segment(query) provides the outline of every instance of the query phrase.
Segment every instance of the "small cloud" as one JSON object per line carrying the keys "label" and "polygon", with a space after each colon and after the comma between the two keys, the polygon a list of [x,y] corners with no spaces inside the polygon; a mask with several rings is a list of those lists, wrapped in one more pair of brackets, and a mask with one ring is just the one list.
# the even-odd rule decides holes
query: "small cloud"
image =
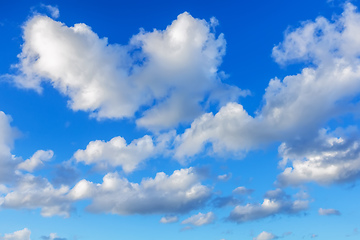
{"label": "small cloud", "polygon": [[200,226],[212,223],[215,219],[215,215],[213,212],[209,212],[205,214],[201,213],[196,214],[198,215],[194,215],[183,221],[182,220],[182,224],[190,224],[196,226]]}
{"label": "small cloud", "polygon": [[223,181],[228,181],[232,176],[232,174],[230,173],[228,174],[219,175],[218,178],[217,176],[218,180]]}
{"label": "small cloud", "polygon": [[325,216],[332,215],[339,215],[337,216],[341,215],[340,211],[339,211],[335,209],[326,209],[320,208],[318,211],[319,215],[327,215]]}
{"label": "small cloud", "polygon": [[234,195],[235,194],[244,195],[248,195],[252,193],[253,192],[255,191],[252,189],[247,189],[247,188],[243,186],[239,186],[241,187],[238,187],[232,191]]}
{"label": "small cloud", "polygon": [[274,235],[274,234],[264,231],[260,233],[257,237],[253,238],[253,240],[270,240],[278,238]]}
{"label": "small cloud", "polygon": [[50,233],[50,235],[48,236],[42,236],[41,239],[44,240],[67,240],[66,238],[62,238],[58,237],[56,233]]}
{"label": "small cloud", "polygon": [[41,6],[44,8],[46,8],[46,10],[48,10],[52,18],[56,19],[59,18],[60,14],[59,10],[57,6],[54,6],[42,4]]}
{"label": "small cloud", "polygon": [[312,233],[311,238],[315,238],[319,236],[317,234],[313,234]]}
{"label": "small cloud", "polygon": [[178,222],[178,217],[176,216],[165,216],[161,218],[160,223],[165,223],[163,224],[172,223]]}
{"label": "small cloud", "polygon": [[212,202],[215,208],[221,208],[227,206],[234,206],[240,204],[240,200],[237,199],[231,196],[227,196],[229,197],[219,197],[215,198]]}

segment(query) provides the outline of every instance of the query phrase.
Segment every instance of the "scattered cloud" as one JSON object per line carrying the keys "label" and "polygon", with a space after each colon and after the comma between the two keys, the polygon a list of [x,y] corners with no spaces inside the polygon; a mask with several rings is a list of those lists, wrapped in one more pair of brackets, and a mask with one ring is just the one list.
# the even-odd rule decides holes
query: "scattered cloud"
{"label": "scattered cloud", "polygon": [[282,190],[278,189],[279,190],[268,191],[265,195],[264,200],[262,204],[257,204],[249,203],[245,205],[239,205],[234,208],[229,215],[228,220],[240,223],[256,220],[264,218],[281,214],[287,214],[289,215],[296,214],[307,209],[308,207],[308,201],[304,200],[291,200],[289,196],[285,194]]}
{"label": "scattered cloud", "polygon": [[165,216],[160,219],[160,223],[165,223],[163,224],[171,223],[179,222],[177,221],[179,220],[177,216]]}
{"label": "scattered cloud", "polygon": [[62,238],[58,237],[56,233],[50,233],[50,235],[48,236],[42,236],[41,239],[46,240],[67,240],[66,238]]}
{"label": "scattered cloud", "polygon": [[218,180],[223,181],[228,181],[232,176],[232,174],[230,173],[228,174],[219,175],[218,178],[217,176]]}
{"label": "scattered cloud", "polygon": [[209,212],[205,214],[201,213],[199,213],[188,218],[182,221],[182,224],[190,224],[196,226],[200,226],[212,223],[215,221],[215,215],[213,212]]}
{"label": "scattered cloud", "polygon": [[245,195],[249,195],[253,192],[255,191],[252,189],[247,189],[247,188],[243,186],[239,186],[241,187],[238,187],[231,192],[234,194]]}
{"label": "scattered cloud", "polygon": [[47,5],[42,4],[41,6],[47,9],[51,15],[51,17],[55,19],[60,17],[60,13],[58,8],[57,6]]}
{"label": "scattered cloud", "polygon": [[319,215],[341,215],[340,211],[339,211],[335,209],[326,209],[320,208],[318,211]]}
{"label": "scattered cloud", "polygon": [[0,240],[30,240],[31,231],[29,229],[25,228],[22,230],[16,231],[13,233],[9,233],[4,235],[4,237],[0,237]]}
{"label": "scattered cloud", "polygon": [[278,238],[273,234],[265,231],[264,231],[262,232],[258,235],[259,236],[253,238],[253,240],[270,240]]}
{"label": "scattered cloud", "polygon": [[46,150],[48,151],[40,150],[39,150],[35,152],[32,157],[19,164],[17,168],[21,170],[25,170],[29,172],[33,172],[34,170],[39,168],[45,164],[43,162],[49,161],[53,156],[54,154],[52,150]]}

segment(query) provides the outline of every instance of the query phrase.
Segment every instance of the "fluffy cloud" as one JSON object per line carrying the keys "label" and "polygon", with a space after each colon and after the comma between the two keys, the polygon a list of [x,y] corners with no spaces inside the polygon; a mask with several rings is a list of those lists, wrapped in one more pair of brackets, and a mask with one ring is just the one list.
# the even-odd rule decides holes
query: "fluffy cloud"
{"label": "fluffy cloud", "polygon": [[25,228],[22,230],[20,230],[13,233],[5,234],[4,237],[0,237],[0,240],[30,240],[31,231],[29,229]]}
{"label": "fluffy cloud", "polygon": [[339,211],[335,209],[326,209],[320,208],[318,211],[319,215],[341,215],[340,211]]}
{"label": "fluffy cloud", "polygon": [[78,162],[82,162],[88,165],[95,164],[97,168],[104,169],[121,166],[124,171],[128,173],[133,171],[143,162],[151,157],[153,157],[157,154],[164,154],[168,149],[168,147],[174,137],[175,133],[171,131],[170,132],[159,135],[154,139],[147,135],[141,138],[133,140],[130,144],[127,144],[125,139],[119,136],[113,138],[107,142],[99,140],[91,141],[87,146],[85,150],[78,150],[74,155],[74,159]]}
{"label": "fluffy cloud", "polygon": [[260,233],[257,237],[253,238],[253,240],[269,240],[276,239],[277,237],[271,233],[264,231]]}
{"label": "fluffy cloud", "polygon": [[339,183],[353,180],[359,177],[360,171],[360,144],[358,131],[351,128],[344,130],[339,129],[333,132],[329,132],[324,129],[320,130],[318,136],[312,141],[303,142],[283,143],[279,148],[279,152],[283,159],[280,163],[280,166],[285,166],[291,162],[291,166],[285,168],[283,172],[277,178],[278,183],[283,186],[292,185],[297,185],[311,181],[323,184]]}
{"label": "fluffy cloud", "polygon": [[32,157],[23,162],[22,162],[18,165],[18,169],[25,170],[29,172],[32,172],[39,167],[44,165],[43,163],[44,161],[48,161],[52,158],[54,154],[52,150],[46,150],[48,151],[41,150],[39,150],[35,152]]}
{"label": "fluffy cloud", "polygon": [[0,196],[0,208],[25,209],[34,209],[41,208],[41,215],[47,217],[58,215],[66,217],[70,217],[71,206],[71,202],[66,195],[69,191],[69,187],[65,186],[61,186],[60,188],[54,188],[52,184],[46,179],[27,174],[19,176],[19,180],[13,190],[8,193],[4,196]]}
{"label": "fluffy cloud", "polygon": [[123,46],[108,43],[107,38],[99,38],[97,34],[92,31],[90,27],[82,23],[69,27],[48,17],[39,15],[32,17],[24,26],[22,52],[19,56],[19,62],[16,66],[19,72],[11,77],[19,87],[42,91],[41,83],[45,81],[51,83],[53,87],[69,98],[68,104],[71,109],[87,111],[93,116],[99,119],[133,117],[136,112],[142,109],[147,109],[136,123],[140,126],[155,130],[177,126],[178,122],[190,121],[195,117],[202,113],[203,106],[215,103],[223,104],[228,101],[233,101],[247,94],[234,86],[229,86],[221,82],[221,74],[218,69],[225,51],[226,43],[222,34],[216,37],[212,29],[214,21],[210,22],[194,18],[187,12],[179,15],[177,19],[163,31],[155,29],[151,32],[142,31],[130,39],[129,45]]}
{"label": "fluffy cloud", "polygon": [[178,217],[176,216],[165,216],[160,219],[160,223],[165,223],[163,224],[172,223],[178,222]]}
{"label": "fluffy cloud", "polygon": [[201,213],[199,213],[188,218],[182,221],[182,224],[190,224],[196,226],[200,226],[212,223],[215,219],[216,218],[214,213],[213,212],[209,212],[205,214]]}
{"label": "fluffy cloud", "polygon": [[360,15],[356,10],[354,6],[349,3],[345,6],[345,12],[332,23],[321,16],[313,22],[307,21],[299,28],[287,33],[283,42],[273,49],[273,56],[278,63],[285,64],[295,61],[305,61],[311,65],[303,69],[299,74],[286,77],[282,80],[275,78],[270,81],[263,98],[264,104],[254,117],[250,116],[240,103],[229,103],[220,109],[217,114],[209,113],[205,114],[193,121],[190,128],[177,138],[178,147],[175,156],[180,159],[192,156],[202,151],[207,143],[211,143],[214,153],[226,151],[241,153],[257,148],[275,141],[292,141],[298,139],[311,139],[318,129],[331,118],[347,113],[353,113],[356,109],[354,103],[360,91],[360,43],[358,36],[360,21]]}
{"label": "fluffy cloud", "polygon": [[69,192],[69,197],[74,200],[91,199],[92,203],[86,208],[92,212],[103,212],[123,215],[136,214],[169,213],[168,214],[188,212],[201,206],[211,197],[211,189],[201,184],[199,177],[192,168],[175,170],[172,175],[168,176],[164,172],[157,173],[155,178],[143,179],[140,184],[130,182],[124,178],[120,178],[117,173],[110,173],[105,176],[102,184],[95,184],[86,180],[82,180]]}
{"label": "fluffy cloud", "polygon": [[228,220],[240,223],[246,222],[264,218],[280,214],[296,214],[308,208],[308,201],[302,200],[296,200],[292,201],[289,196],[285,194],[282,190],[278,189],[273,191],[268,191],[265,195],[264,200],[262,204],[253,204],[249,203],[243,206],[239,205],[234,208],[229,215]]}

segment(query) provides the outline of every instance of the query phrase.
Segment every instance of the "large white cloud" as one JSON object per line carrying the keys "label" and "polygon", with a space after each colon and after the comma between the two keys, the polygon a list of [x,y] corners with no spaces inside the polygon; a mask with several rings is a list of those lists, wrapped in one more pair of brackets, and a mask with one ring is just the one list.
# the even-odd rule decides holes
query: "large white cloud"
{"label": "large white cloud", "polygon": [[0,237],[0,240],[30,240],[31,231],[29,229],[25,228],[24,229],[17,231],[16,231],[13,233],[8,233],[3,236],[5,237]]}
{"label": "large white cloud", "polygon": [[282,143],[279,148],[279,152],[283,159],[280,163],[280,166],[292,165],[286,167],[282,173],[278,176],[277,181],[281,186],[296,185],[308,182],[315,182],[322,184],[340,183],[354,180],[360,176],[360,143],[358,131],[352,128],[345,130],[339,129],[333,132],[329,132],[324,129],[320,130],[318,136],[311,141],[303,142],[303,141],[288,143]]}
{"label": "large white cloud", "polygon": [[201,184],[199,175],[191,168],[173,171],[175,172],[169,176],[162,172],[156,174],[156,178],[151,178],[143,179],[140,184],[130,182],[124,178],[120,178],[117,173],[110,173],[105,176],[102,184],[96,184],[86,180],[82,180],[69,192],[69,198],[74,200],[91,199],[92,203],[86,208],[92,212],[103,212],[123,215],[136,214],[146,214],[165,213],[170,214],[187,212],[200,207],[204,205],[211,195],[211,189]]}
{"label": "large white cloud", "polygon": [[71,109],[87,111],[99,119],[132,117],[140,109],[148,108],[136,123],[140,126],[155,130],[177,126],[179,122],[190,121],[201,113],[204,106],[216,102],[223,103],[236,100],[247,93],[234,86],[229,86],[221,82],[221,74],[218,69],[225,51],[226,43],[222,34],[217,37],[213,31],[214,21],[209,22],[192,17],[188,12],[179,15],[177,19],[163,31],[155,29],[151,32],[142,31],[130,39],[129,44],[125,46],[109,44],[107,38],[101,38],[86,25],[82,23],[69,27],[48,17],[38,15],[31,18],[24,26],[22,52],[19,56],[20,61],[16,66],[20,73],[13,76],[16,85],[42,92],[41,82],[48,81],[63,94],[69,97],[68,105]]}
{"label": "large white cloud", "polygon": [[232,102],[221,108],[217,114],[207,113],[196,119],[186,131],[177,138],[178,148],[175,156],[180,159],[192,156],[202,151],[206,143],[211,143],[214,152],[230,151],[239,153],[277,141],[290,141],[301,138],[311,138],[323,124],[333,117],[348,113],[353,113],[357,109],[354,105],[355,98],[360,91],[360,43],[359,39],[360,23],[360,15],[352,4],[346,4],[344,13],[333,22],[329,21],[322,17],[317,18],[314,22],[308,21],[296,30],[286,33],[284,41],[273,49],[273,56],[278,63],[285,64],[294,61],[306,61],[310,66],[303,69],[299,74],[286,77],[282,80],[275,78],[270,81],[263,99],[265,105],[257,112],[255,117],[250,116],[240,104]]}
{"label": "large white cloud", "polygon": [[234,208],[229,215],[228,220],[240,223],[256,220],[280,214],[296,214],[308,208],[308,200],[291,200],[289,196],[285,194],[282,190],[278,189],[277,190],[269,191],[266,194],[263,203],[259,204],[249,203],[245,205],[239,205]]}

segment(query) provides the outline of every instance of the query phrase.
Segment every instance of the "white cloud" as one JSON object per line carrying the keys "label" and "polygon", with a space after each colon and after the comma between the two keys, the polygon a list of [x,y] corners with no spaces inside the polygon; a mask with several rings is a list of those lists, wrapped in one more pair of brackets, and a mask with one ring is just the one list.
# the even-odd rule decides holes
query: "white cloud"
{"label": "white cloud", "polygon": [[30,240],[31,231],[29,229],[25,228],[22,230],[16,231],[13,233],[5,234],[4,237],[0,237],[0,240]]}
{"label": "white cloud", "polygon": [[211,28],[214,24],[194,18],[186,12],[179,15],[177,19],[163,31],[155,29],[151,32],[142,31],[130,39],[129,45],[123,46],[108,43],[107,38],[99,38],[97,34],[92,31],[90,27],[82,23],[69,27],[48,17],[37,15],[32,18],[25,24],[24,29],[22,52],[19,56],[20,61],[16,66],[19,74],[12,76],[16,84],[20,87],[42,91],[41,83],[45,81],[51,83],[56,89],[69,98],[68,106],[75,111],[80,110],[89,112],[97,119],[133,117],[135,113],[141,109],[147,108],[142,117],[136,121],[138,125],[155,131],[176,126],[181,122],[189,122],[203,112],[203,106],[217,102],[221,104],[230,101],[237,100],[239,96],[244,96],[248,93],[234,86],[229,86],[221,82],[221,74],[218,70],[225,52],[226,41],[221,33],[217,38]]}
{"label": "white cloud", "polygon": [[335,209],[326,209],[320,208],[318,211],[319,215],[341,215],[340,211],[339,211]]}
{"label": "white cloud", "polygon": [[308,208],[308,201],[302,200],[296,200],[292,201],[285,193],[280,190],[276,190],[274,191],[268,191],[266,195],[262,204],[255,204],[249,203],[243,206],[239,205],[234,208],[231,212],[228,218],[231,222],[232,221],[239,223],[256,220],[280,214],[296,214]]}
{"label": "white cloud", "polygon": [[32,157],[19,164],[18,164],[17,168],[23,170],[25,170],[29,172],[33,172],[36,169],[44,165],[43,162],[49,161],[53,156],[54,154],[52,150],[46,150],[48,151],[41,150],[39,150],[35,152]]}
{"label": "white cloud", "polygon": [[209,212],[205,214],[201,213],[199,213],[188,218],[182,221],[182,224],[190,224],[196,226],[200,226],[212,223],[215,219],[216,218],[214,213],[213,212]]}
{"label": "white cloud", "polygon": [[276,239],[277,237],[271,233],[264,231],[260,233],[257,237],[253,238],[253,240],[269,240]]}
{"label": "white cloud", "polygon": [[359,177],[360,173],[360,143],[357,130],[350,128],[346,130],[339,129],[331,133],[324,129],[320,130],[318,135],[315,139],[305,142],[282,143],[279,148],[279,152],[283,159],[280,163],[280,166],[284,167],[290,162],[291,166],[285,168],[283,172],[277,178],[278,183],[283,186],[293,185],[297,185],[308,182],[316,182],[320,184],[327,184],[351,181]]}
{"label": "white cloud", "polygon": [[59,18],[60,14],[59,10],[57,6],[47,5],[42,4],[42,7],[46,8],[50,13],[52,18],[57,19],[55,18]]}
{"label": "white cloud", "polygon": [[238,187],[232,191],[233,194],[248,195],[250,194],[255,190],[251,189],[247,189],[247,188],[243,186],[239,186],[241,187]]}
{"label": "white cloud", "polygon": [[204,205],[211,195],[211,190],[200,183],[198,174],[191,168],[174,171],[173,175],[167,176],[164,172],[157,173],[155,178],[143,179],[140,184],[130,182],[124,178],[120,178],[117,173],[110,173],[105,176],[102,184],[95,184],[86,180],[82,180],[69,192],[69,197],[74,200],[91,199],[92,203],[86,208],[92,212],[103,212],[123,215],[136,214],[144,214],[163,213],[167,214],[182,213],[195,209]]}
{"label": "white cloud", "polygon": [[228,181],[232,176],[232,174],[230,173],[228,174],[218,175],[218,180],[223,181]]}
{"label": "white cloud", "polygon": [[44,178],[36,177],[30,174],[28,174],[19,176],[19,179],[12,191],[11,191],[4,196],[0,196],[0,208],[23,209],[34,209],[41,208],[41,215],[47,217],[58,215],[66,217],[70,217],[71,206],[71,202],[66,195],[69,191],[69,187],[65,186],[61,186],[60,188],[54,188],[52,184],[48,180]]}
{"label": "white cloud", "polygon": [[360,30],[360,15],[352,4],[346,4],[344,13],[332,23],[322,17],[317,18],[314,22],[308,21],[303,23],[301,27],[291,32],[286,33],[284,41],[273,49],[273,56],[278,63],[283,64],[295,61],[304,61],[311,64],[298,74],[285,77],[282,81],[277,78],[271,79],[263,97],[264,104],[254,117],[250,116],[240,103],[229,103],[220,109],[217,114],[209,113],[203,115],[194,120],[190,128],[177,138],[178,147],[175,156],[179,159],[190,157],[201,152],[207,143],[211,143],[213,152],[218,153],[226,151],[241,154],[249,150],[263,146],[273,142],[282,141],[286,142],[298,139],[311,139],[316,131],[331,118],[347,113],[353,113],[357,110],[354,106],[355,97],[360,93],[360,58],[360,43],[358,34]]}
{"label": "white cloud", "polygon": [[160,219],[160,223],[165,223],[163,224],[172,223],[178,222],[178,217],[176,216],[165,216]]}

